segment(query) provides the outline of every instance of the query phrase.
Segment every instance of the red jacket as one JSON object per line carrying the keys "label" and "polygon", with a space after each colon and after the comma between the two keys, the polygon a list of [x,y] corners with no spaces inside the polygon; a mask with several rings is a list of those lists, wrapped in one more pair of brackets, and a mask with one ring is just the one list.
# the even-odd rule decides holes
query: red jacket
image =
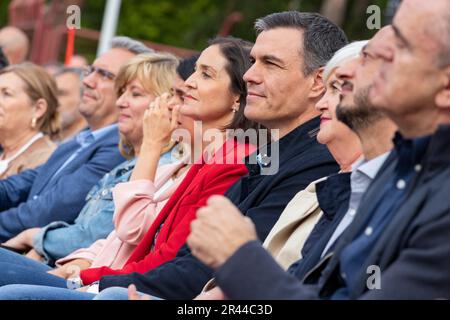
{"label": "red jacket", "polygon": [[[185,242],[190,230],[190,223],[195,218],[196,212],[199,208],[205,205],[208,198],[213,195],[224,194],[226,190],[240,178],[248,172],[246,167],[243,163],[243,157],[255,151],[255,147],[251,145],[238,143],[233,140],[228,140],[212,159],[214,163],[209,164],[203,163],[193,165],[180,185],[160,212],[141,242],[133,252],[123,268],[114,270],[108,267],[93,268],[82,271],[80,275],[84,286],[98,280],[103,276],[110,275],[128,274],[133,272],[144,273],[174,258],[177,252]],[[159,229],[153,251],[149,250]]]}

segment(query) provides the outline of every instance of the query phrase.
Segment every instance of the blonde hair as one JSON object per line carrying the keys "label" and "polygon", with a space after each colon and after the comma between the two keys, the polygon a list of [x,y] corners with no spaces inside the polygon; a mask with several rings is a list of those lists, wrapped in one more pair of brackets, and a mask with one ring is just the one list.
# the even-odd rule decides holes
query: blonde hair
{"label": "blonde hair", "polygon": [[[166,92],[170,92],[176,73],[176,69],[178,65],[179,61],[174,55],[167,53],[144,53],[136,56],[129,60],[126,64],[122,66],[117,76],[115,83],[115,87],[118,97],[122,94],[127,84],[135,79],[139,80],[145,91],[154,95],[159,96]],[[119,148],[122,154],[128,159],[135,156],[135,152],[133,147],[122,134],[120,138]],[[175,143],[171,143],[161,152],[164,153],[172,149]]]}
{"label": "blonde hair", "polygon": [[53,137],[55,137],[59,134],[60,126],[58,107],[57,88],[55,80],[41,67],[29,62],[25,62],[20,64],[11,65],[1,70],[0,75],[8,73],[12,73],[18,76],[25,84],[25,92],[33,103],[43,98],[47,104],[47,109],[43,116],[36,120],[36,128],[40,131]]}

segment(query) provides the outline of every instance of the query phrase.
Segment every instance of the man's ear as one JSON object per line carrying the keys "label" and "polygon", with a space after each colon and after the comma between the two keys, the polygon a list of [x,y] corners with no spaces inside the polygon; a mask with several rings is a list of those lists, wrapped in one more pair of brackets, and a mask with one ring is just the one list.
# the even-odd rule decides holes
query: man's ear
{"label": "man's ear", "polygon": [[311,75],[312,79],[312,85],[310,90],[309,97],[313,99],[318,98],[320,98],[323,94],[325,90],[325,88],[323,80],[323,75],[324,67],[322,67],[317,70]]}
{"label": "man's ear", "polygon": [[443,109],[449,111],[450,111],[450,65],[443,71],[444,73],[443,78],[444,84],[443,88],[439,91],[435,98],[435,103],[439,109]]}

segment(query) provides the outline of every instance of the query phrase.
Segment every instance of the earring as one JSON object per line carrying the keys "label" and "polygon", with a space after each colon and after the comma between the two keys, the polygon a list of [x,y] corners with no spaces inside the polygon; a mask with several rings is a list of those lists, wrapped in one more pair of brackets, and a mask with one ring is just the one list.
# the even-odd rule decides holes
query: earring
{"label": "earring", "polygon": [[238,108],[232,108],[232,112],[235,113],[238,111]]}
{"label": "earring", "polygon": [[33,117],[31,121],[31,128],[34,129],[36,128],[37,124],[37,118]]}

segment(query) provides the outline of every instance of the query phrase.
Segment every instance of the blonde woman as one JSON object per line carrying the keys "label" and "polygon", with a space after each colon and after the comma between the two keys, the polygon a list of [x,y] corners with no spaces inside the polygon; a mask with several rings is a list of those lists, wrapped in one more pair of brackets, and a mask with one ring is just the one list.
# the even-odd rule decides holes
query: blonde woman
{"label": "blonde woman", "polygon": [[59,133],[59,124],[57,110],[58,105],[56,84],[52,78],[46,73],[44,69],[31,63],[24,63],[3,68],[0,72],[0,144],[3,148],[0,158],[0,179],[3,179],[27,169],[36,167],[44,163],[49,157],[56,147],[50,138]]}
{"label": "blonde woman", "polygon": [[[157,151],[154,166],[159,167],[158,172],[159,177],[154,182],[155,197],[153,203],[153,210],[142,217],[124,217],[120,215],[114,215],[115,207],[113,199],[113,190],[116,184],[129,180],[136,163],[135,157],[139,157],[141,146],[144,136],[143,123],[144,113],[150,103],[158,96],[170,90],[172,86],[178,61],[175,56],[165,53],[149,53],[136,56],[123,66],[118,74],[115,86],[119,97],[116,103],[119,113],[118,125],[121,138],[120,143],[121,153],[129,159],[115,168],[103,177],[91,190],[88,195],[88,200],[74,223],[70,225],[61,221],[53,222],[42,228],[33,228],[27,230],[5,243],[6,247],[26,250],[33,247],[31,258],[45,258],[45,263],[38,262],[0,249],[0,263],[7,261],[15,261],[20,264],[27,264],[64,277],[66,269],[51,270],[55,261],[81,248],[88,247],[98,240],[102,244],[115,227],[119,228],[119,238],[114,232],[109,239],[111,243],[107,250],[110,259],[118,258],[114,252],[121,254],[127,247],[127,241],[122,241],[125,230],[130,233],[128,237],[132,237],[136,228],[144,228],[152,223],[160,209],[176,187],[178,180],[174,182],[174,188],[162,189],[168,179],[173,175],[177,177],[183,174],[187,165],[171,155],[174,144],[167,138],[161,149]],[[78,263],[80,267],[85,266],[88,261],[82,260],[67,259],[66,262]],[[28,276],[36,277],[36,273],[23,271],[20,275],[26,280]],[[153,138],[159,135],[166,136],[166,131],[161,132],[153,131]],[[46,273],[47,277],[54,277]]]}

